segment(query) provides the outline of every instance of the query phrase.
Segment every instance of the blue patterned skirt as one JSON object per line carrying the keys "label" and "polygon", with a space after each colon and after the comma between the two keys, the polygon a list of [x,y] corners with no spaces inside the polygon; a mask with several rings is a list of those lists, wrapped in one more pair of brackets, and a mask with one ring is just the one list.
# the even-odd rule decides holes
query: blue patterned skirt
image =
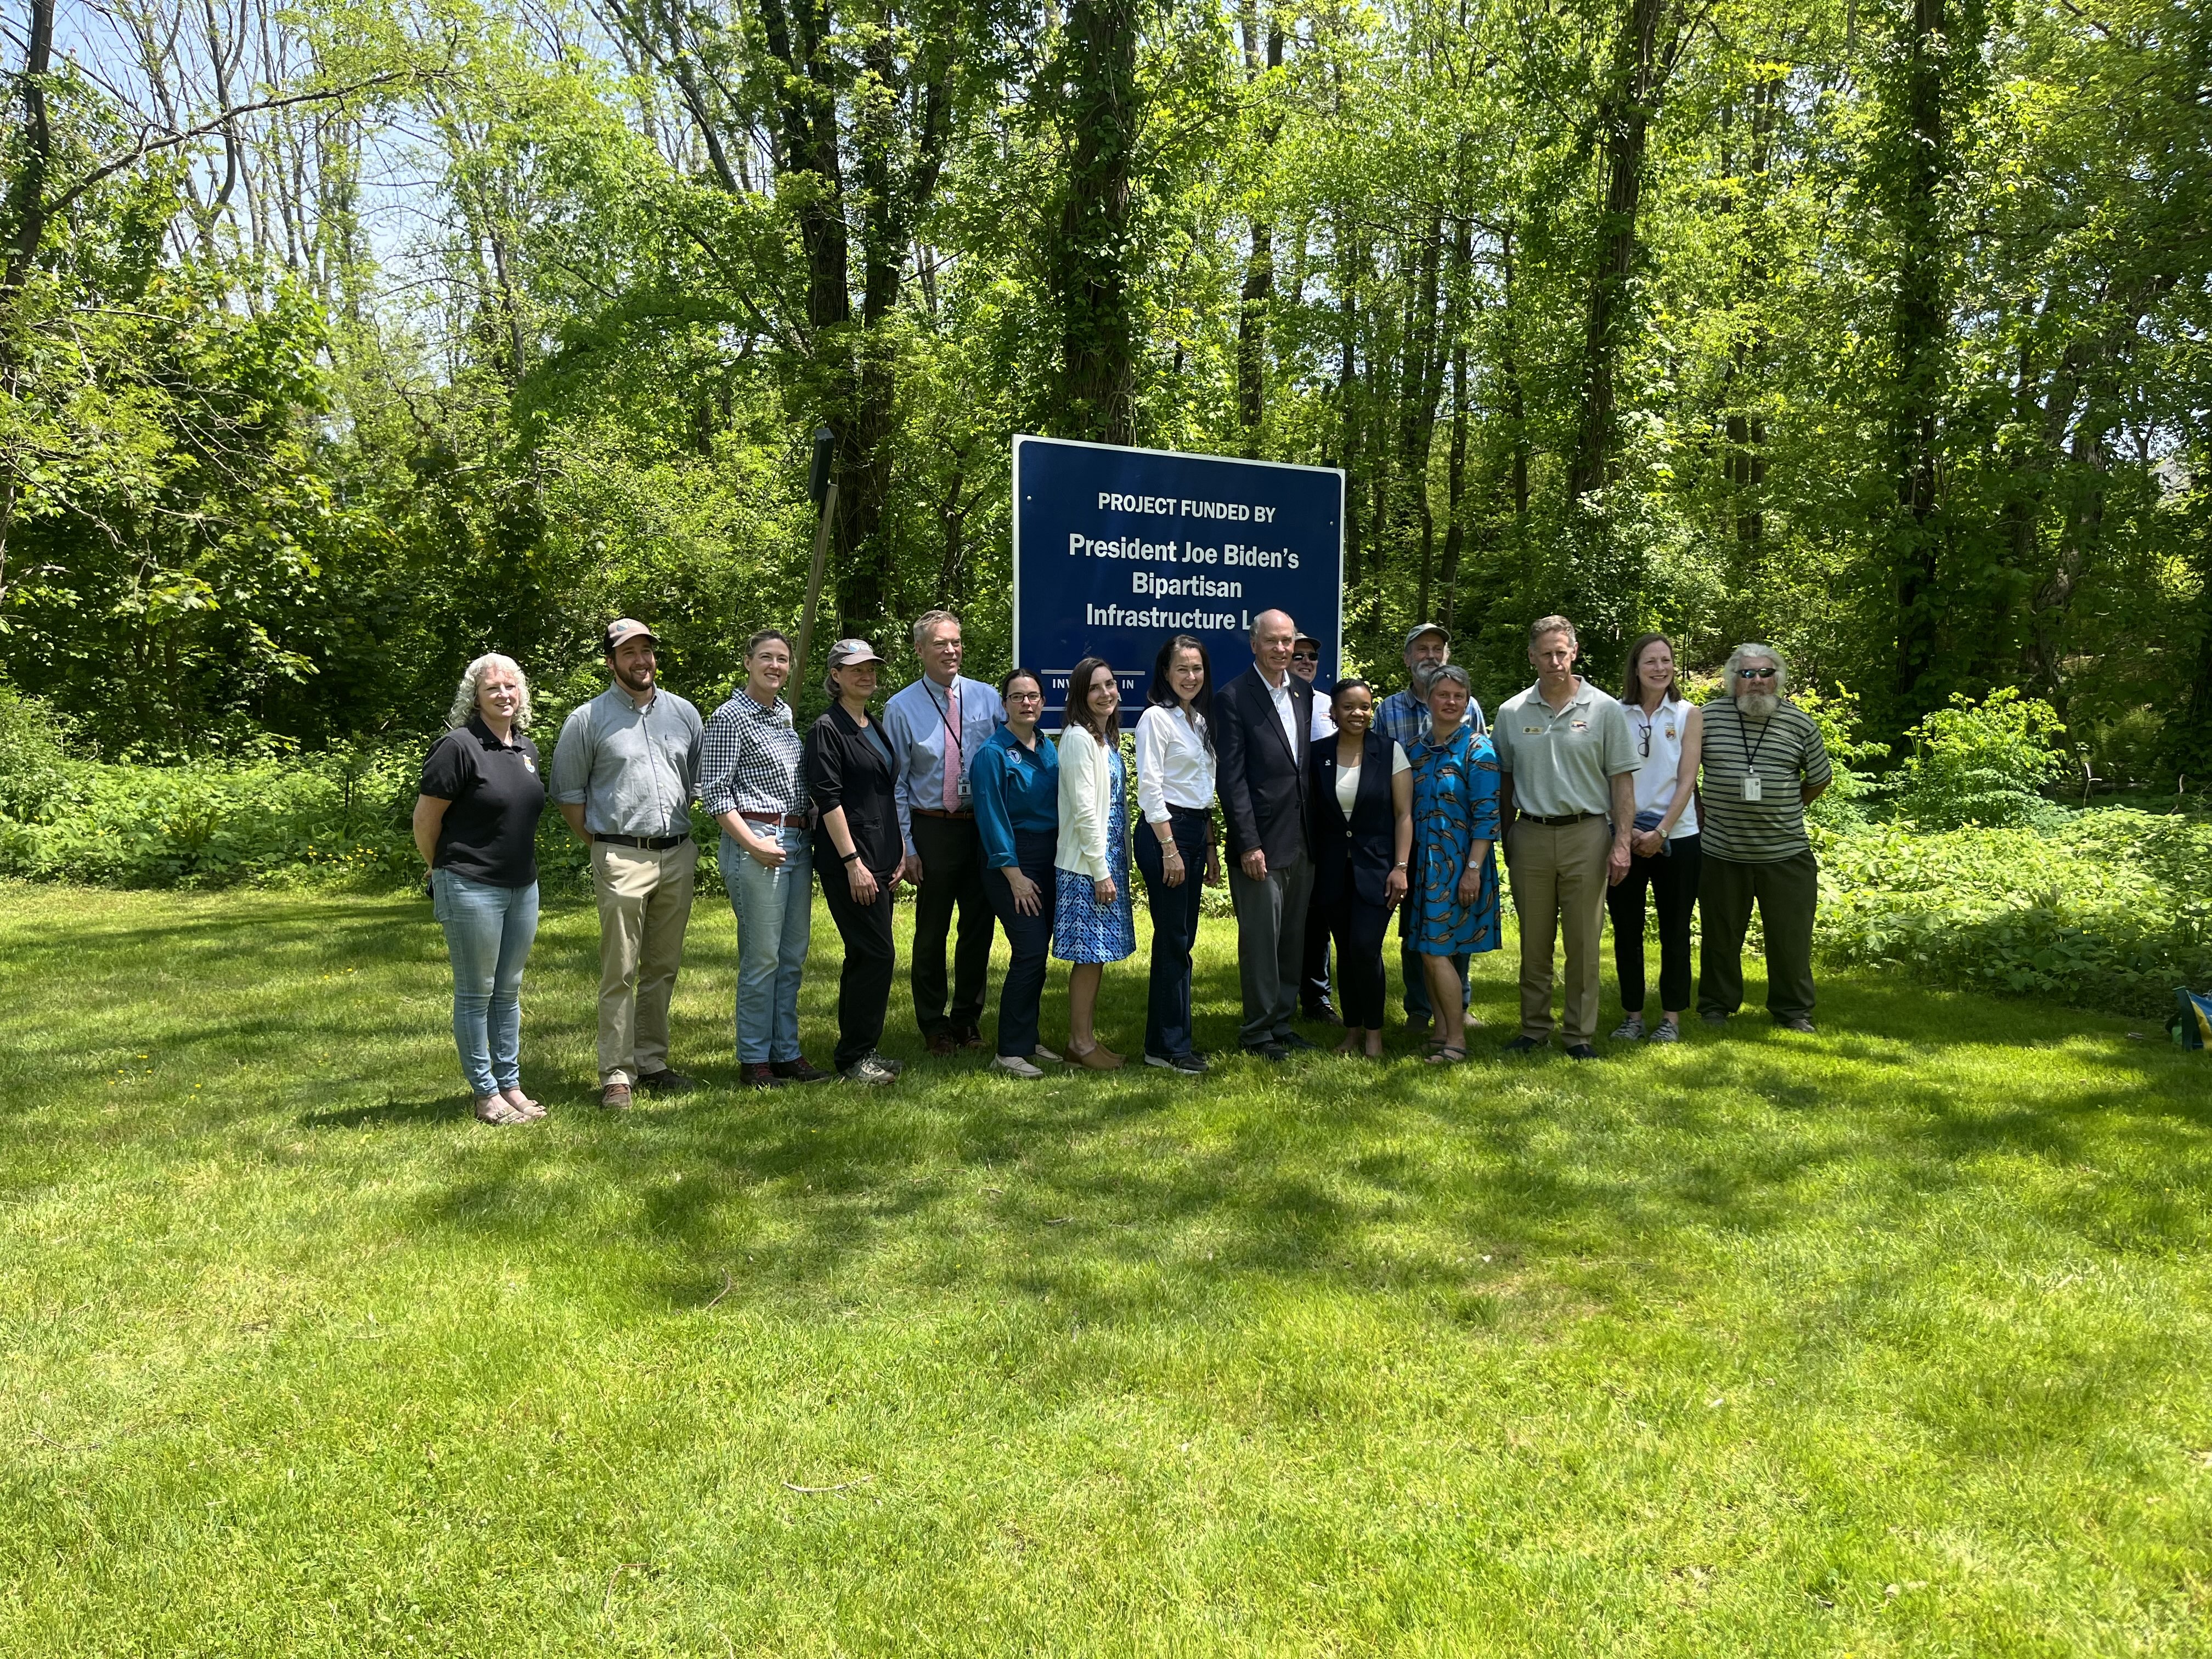
{"label": "blue patterned skirt", "polygon": [[1074,963],[1103,963],[1124,960],[1134,954],[1133,897],[1126,855],[1127,836],[1123,790],[1115,788],[1108,823],[1109,857],[1115,866],[1115,900],[1112,905],[1099,905],[1091,877],[1064,868],[1055,868],[1055,902],[1052,953],[1057,959]]}

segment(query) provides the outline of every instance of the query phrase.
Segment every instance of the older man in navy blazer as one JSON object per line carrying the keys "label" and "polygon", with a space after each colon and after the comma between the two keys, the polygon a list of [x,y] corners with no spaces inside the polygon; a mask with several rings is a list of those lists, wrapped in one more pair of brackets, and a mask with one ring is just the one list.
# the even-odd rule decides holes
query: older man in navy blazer
{"label": "older man in navy blazer", "polygon": [[1292,1050],[1315,1047],[1291,1027],[1298,1007],[1304,927],[1314,871],[1307,836],[1308,752],[1314,708],[1311,685],[1288,672],[1297,629],[1291,616],[1271,609],[1255,617],[1249,635],[1255,665],[1218,691],[1213,701],[1218,784],[1232,862],[1230,882],[1238,921],[1240,974],[1244,1018],[1239,1036],[1245,1050],[1279,1061]]}

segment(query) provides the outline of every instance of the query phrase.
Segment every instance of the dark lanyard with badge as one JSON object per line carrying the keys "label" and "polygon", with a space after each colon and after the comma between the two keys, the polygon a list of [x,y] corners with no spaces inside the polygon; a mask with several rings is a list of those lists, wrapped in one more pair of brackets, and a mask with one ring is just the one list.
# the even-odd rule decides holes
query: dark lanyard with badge
{"label": "dark lanyard with badge", "polygon": [[1742,714],[1739,712],[1736,717],[1740,750],[1744,756],[1746,770],[1741,782],[1741,800],[1755,804],[1763,802],[1763,783],[1758,770],[1759,754],[1771,728],[1763,724],[1757,744],[1750,742],[1746,733]]}
{"label": "dark lanyard with badge", "polygon": [[927,695],[937,710],[959,763],[958,775],[956,781],[957,799],[961,807],[969,807],[972,804],[972,792],[969,769],[965,762],[964,744],[959,730],[952,718],[949,696],[943,702],[939,702],[933,684],[925,678],[923,681]]}

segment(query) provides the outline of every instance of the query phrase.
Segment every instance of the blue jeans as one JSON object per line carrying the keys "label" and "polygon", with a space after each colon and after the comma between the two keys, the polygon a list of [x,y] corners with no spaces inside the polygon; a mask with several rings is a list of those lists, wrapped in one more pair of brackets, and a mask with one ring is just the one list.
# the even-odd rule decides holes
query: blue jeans
{"label": "blue jeans", "polygon": [[447,937],[454,978],[453,1028],[463,1073],[474,1093],[480,1097],[520,1085],[520,988],[538,924],[539,907],[538,884],[513,888],[473,881],[442,869],[432,874],[434,911]]}
{"label": "blue jeans", "polygon": [[806,831],[799,829],[757,823],[755,835],[774,833],[785,854],[783,864],[773,870],[763,867],[726,834],[719,840],[718,861],[736,920],[739,959],[733,1020],[738,1058],[744,1064],[787,1062],[800,1058],[798,1024],[799,990],[810,940],[812,866]]}

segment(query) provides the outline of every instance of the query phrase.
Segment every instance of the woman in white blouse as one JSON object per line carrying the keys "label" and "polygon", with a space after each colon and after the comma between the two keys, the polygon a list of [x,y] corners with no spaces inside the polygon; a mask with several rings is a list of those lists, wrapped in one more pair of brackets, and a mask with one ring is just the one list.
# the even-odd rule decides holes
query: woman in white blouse
{"label": "woman in white blouse", "polygon": [[1133,902],[1127,877],[1128,842],[1125,775],[1119,740],[1119,684],[1107,662],[1090,656],[1077,665],[1070,678],[1064,732],[1059,744],[1059,837],[1055,860],[1056,898],[1052,954],[1070,963],[1068,1059],[1086,1068],[1109,1071],[1123,1066],[1123,1058],[1098,1041],[1095,1030],[1096,1006],[1105,963],[1127,959],[1135,950]]}
{"label": "woman in white blouse", "polygon": [[1192,957],[1200,914],[1200,870],[1207,885],[1218,885],[1220,873],[1211,828],[1217,774],[1209,722],[1212,690],[1209,658],[1202,642],[1185,634],[1168,640],[1157,656],[1146,708],[1136,726],[1137,791],[1144,827],[1136,833],[1138,865],[1146,882],[1153,928],[1145,1050],[1146,1064],[1197,1075],[1207,1067],[1194,1043],[1191,1006]]}
{"label": "woman in white blouse", "polygon": [[1373,728],[1375,699],[1367,682],[1352,678],[1340,683],[1332,698],[1335,739],[1311,746],[1308,797],[1315,876],[1309,927],[1323,927],[1335,944],[1338,989],[1346,1036],[1337,1052],[1382,1058],[1384,988],[1382,946],[1390,911],[1406,896],[1413,836],[1413,778],[1404,747]]}

